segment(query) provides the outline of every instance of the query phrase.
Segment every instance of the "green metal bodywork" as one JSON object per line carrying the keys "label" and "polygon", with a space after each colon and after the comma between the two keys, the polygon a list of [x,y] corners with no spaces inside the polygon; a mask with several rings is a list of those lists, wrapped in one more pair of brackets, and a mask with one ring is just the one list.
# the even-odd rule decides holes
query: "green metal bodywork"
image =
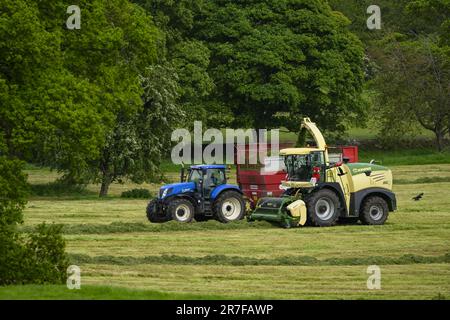
{"label": "green metal bodywork", "polygon": [[287,209],[286,207],[293,202],[299,198],[289,196],[285,196],[280,198],[270,197],[261,198],[258,202],[255,209],[247,218],[248,221],[258,221],[262,220],[267,221],[272,223],[281,224],[282,226],[287,228],[297,226],[299,222],[300,218],[298,217],[293,217]]}

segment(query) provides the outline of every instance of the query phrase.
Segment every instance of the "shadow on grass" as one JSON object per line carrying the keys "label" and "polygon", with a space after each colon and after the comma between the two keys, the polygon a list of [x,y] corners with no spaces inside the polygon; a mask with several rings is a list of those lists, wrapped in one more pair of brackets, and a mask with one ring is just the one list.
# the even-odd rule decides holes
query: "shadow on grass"
{"label": "shadow on grass", "polygon": [[142,264],[165,265],[208,265],[251,266],[344,266],[367,265],[400,265],[421,264],[450,263],[450,253],[440,256],[423,256],[408,254],[397,257],[372,256],[360,258],[332,258],[320,259],[310,256],[286,256],[274,258],[258,258],[238,256],[214,255],[208,255],[201,257],[197,257],[174,255],[160,255],[139,257],[129,256],[91,256],[83,254],[70,254],[69,256],[71,263],[79,265],[84,264],[119,265],[138,265]]}
{"label": "shadow on grass", "polygon": [[87,190],[85,185],[73,185],[56,181],[43,184],[30,184],[31,196],[38,197],[91,197],[95,196],[98,197],[97,193],[93,191]]}

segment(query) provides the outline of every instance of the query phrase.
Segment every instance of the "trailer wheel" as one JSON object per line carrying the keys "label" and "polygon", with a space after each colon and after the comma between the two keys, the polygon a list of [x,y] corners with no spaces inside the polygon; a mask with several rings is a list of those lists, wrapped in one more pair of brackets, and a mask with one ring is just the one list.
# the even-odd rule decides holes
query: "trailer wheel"
{"label": "trailer wheel", "polygon": [[388,217],[389,213],[388,205],[384,199],[378,196],[370,196],[365,199],[360,213],[360,219],[363,224],[370,225],[380,225],[384,224]]}
{"label": "trailer wheel", "polygon": [[195,213],[194,207],[190,201],[185,199],[173,199],[175,200],[171,201],[168,207],[168,211],[171,215],[173,219],[173,220],[184,223],[188,223],[192,221],[194,217]]}
{"label": "trailer wheel", "polygon": [[245,203],[243,198],[241,194],[235,191],[224,191],[217,199],[214,204],[214,211],[217,219],[221,222],[226,223],[239,220],[243,218],[245,213]]}
{"label": "trailer wheel", "polygon": [[322,189],[318,191],[313,193],[306,199],[307,211],[308,220],[311,225],[323,227],[331,226],[335,224],[339,217],[339,212],[340,202],[338,197],[333,191],[326,189]]}
{"label": "trailer wheel", "polygon": [[163,215],[159,214],[157,206],[157,199],[152,199],[149,203],[146,210],[148,220],[153,223],[162,223],[171,220],[171,216],[168,214]]}

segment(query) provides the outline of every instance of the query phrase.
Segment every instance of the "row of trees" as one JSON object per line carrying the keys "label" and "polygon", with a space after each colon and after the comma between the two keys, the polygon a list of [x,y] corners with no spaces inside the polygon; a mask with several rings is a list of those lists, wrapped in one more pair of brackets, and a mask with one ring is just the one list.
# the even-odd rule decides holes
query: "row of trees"
{"label": "row of trees", "polygon": [[290,0],[261,0],[245,1],[223,0],[150,0],[74,1],[81,9],[81,30],[68,30],[64,24],[68,17],[65,1],[50,1],[0,0],[0,114],[2,154],[57,169],[64,174],[63,180],[70,183],[101,182],[101,196],[107,195],[109,184],[127,177],[138,183],[157,179],[159,162],[170,147],[170,132],[177,126],[191,127],[194,120],[202,120],[207,126],[219,128],[223,126],[265,128],[284,126],[297,132],[300,118],[308,114],[326,130],[342,132],[346,123],[364,113],[360,97],[364,74],[363,46],[356,36],[348,30],[349,20],[339,13],[332,10],[326,1]]}
{"label": "row of trees", "polygon": [[374,108],[370,112],[381,126],[380,138],[384,140],[400,141],[406,136],[415,136],[420,128],[433,132],[438,150],[442,150],[450,129],[450,20],[450,2],[446,0],[400,0],[396,1],[382,0],[376,1],[381,9],[383,29],[371,32],[365,28],[365,17],[361,14],[373,1],[352,1],[332,0],[330,2],[334,8],[345,13],[353,22],[350,27],[364,42],[371,67],[366,88],[370,91],[373,98]]}
{"label": "row of trees", "polygon": [[[81,9],[82,25],[81,30],[68,30],[64,23],[68,16],[65,3],[61,0],[48,2],[2,0],[0,7],[0,146],[2,155],[56,168],[64,174],[63,179],[70,183],[100,182],[102,196],[107,195],[109,184],[125,177],[140,182],[158,179],[158,164],[170,147],[169,133],[177,126],[191,127],[194,120],[202,120],[209,127],[242,127],[269,128],[282,126],[297,132],[299,119],[307,114],[329,132],[342,133],[348,123],[363,122],[368,114],[382,125],[381,138],[396,139],[420,126],[434,132],[440,151],[449,132],[449,4],[446,0],[380,1],[383,25],[380,31],[367,30],[365,10],[371,1],[340,1],[276,0],[235,1],[231,0],[150,0],[76,1]],[[374,106],[370,111],[360,97],[364,89],[370,92]]]}

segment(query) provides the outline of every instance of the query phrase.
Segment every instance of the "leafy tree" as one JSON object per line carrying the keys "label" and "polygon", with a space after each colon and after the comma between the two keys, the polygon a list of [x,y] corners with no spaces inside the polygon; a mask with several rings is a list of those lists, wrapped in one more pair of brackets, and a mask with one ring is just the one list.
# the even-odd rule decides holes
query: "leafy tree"
{"label": "leafy tree", "polygon": [[160,161],[165,155],[171,144],[170,137],[172,131],[182,118],[183,114],[176,103],[179,90],[176,74],[171,68],[162,66],[152,66],[147,68],[141,77],[141,82],[144,89],[143,99],[144,103],[143,108],[133,114],[120,114],[114,127],[107,136],[106,143],[102,151],[102,156],[89,166],[95,170],[96,177],[101,183],[100,196],[106,196],[111,183],[116,181],[122,182],[126,177],[137,183],[158,179]]}
{"label": "leafy tree", "polygon": [[[443,34],[449,31],[448,18],[450,14],[447,0],[399,0],[395,1],[387,0],[379,0],[375,3],[371,0],[328,0],[333,9],[341,12],[350,19],[351,23],[350,27],[366,45],[370,45],[370,41],[379,40],[391,32],[398,32],[410,36],[429,34],[434,33],[438,30]],[[369,6],[374,4],[379,5],[381,12],[381,30],[369,30],[365,24],[369,15],[366,10]]]}
{"label": "leafy tree", "polygon": [[164,31],[164,54],[161,56],[164,63],[172,66],[178,76],[179,92],[178,103],[185,112],[184,126],[191,127],[194,120],[200,120],[208,124],[211,123],[209,116],[217,111],[222,120],[230,118],[225,117],[219,109],[212,111],[209,96],[215,86],[208,72],[208,68],[210,63],[210,51],[205,43],[197,39],[194,29],[195,23],[204,5],[205,0],[183,0],[179,1],[167,0],[136,0],[134,1],[147,10],[155,18],[155,23],[160,29]]}
{"label": "leafy tree", "polygon": [[29,192],[25,174],[22,172],[23,164],[16,160],[10,160],[5,157],[0,155],[0,226],[13,226],[22,223],[23,219],[22,215],[22,211],[26,205],[28,193]]}
{"label": "leafy tree", "polygon": [[195,30],[198,38],[206,43],[212,52],[209,71],[216,85],[213,95],[216,99],[216,105],[222,105],[222,109],[229,110],[235,117],[234,126],[252,126],[257,128],[285,126],[294,131],[299,131],[299,118],[310,115],[322,128],[330,130],[343,130],[344,121],[362,114],[360,99],[363,76],[363,50],[360,41],[346,29],[349,22],[341,13],[333,12],[326,1],[287,0],[257,0],[247,1],[213,0],[203,10]]}
{"label": "leafy tree", "polygon": [[102,1],[74,1],[81,9],[81,30],[69,30],[65,27],[67,3],[63,1],[17,1],[3,0],[1,5],[0,22],[0,115],[1,128],[8,154],[30,161],[50,166],[66,173],[66,178],[76,181],[83,177],[91,162],[99,157],[106,135],[114,125],[118,113],[134,113],[141,107],[143,90],[139,80],[140,71],[156,62],[159,33],[143,9],[124,0]]}
{"label": "leafy tree", "polygon": [[24,283],[61,283],[65,278],[68,264],[65,252],[65,242],[61,234],[61,226],[40,224],[35,232],[29,236],[25,236],[18,232],[17,228],[23,221],[22,211],[26,204],[28,193],[28,187],[26,176],[23,172],[23,163],[16,160],[11,160],[4,156],[0,155],[0,285]]}
{"label": "leafy tree", "polygon": [[374,115],[381,126],[380,139],[396,141],[405,137],[406,134],[416,135],[415,128],[420,127],[425,128],[434,132],[438,149],[443,149],[444,138],[448,131],[448,94],[448,64],[450,16],[450,4],[448,0],[403,0],[395,1],[381,0],[377,2],[381,9],[382,29],[372,31],[367,29],[365,21],[367,18],[366,9],[373,2],[364,0],[329,0],[332,7],[348,16],[352,22],[351,29],[356,32],[365,43],[371,68],[369,85],[377,97],[377,104]]}
{"label": "leafy tree", "polygon": [[[424,128],[433,132],[436,138],[436,144],[439,151],[443,149],[445,136],[450,132],[450,89],[448,85],[450,81],[450,51],[448,47],[439,47],[438,40],[428,37],[411,41],[390,41],[386,46],[383,56],[379,58],[382,69],[374,83],[379,93],[379,99],[384,102],[379,110],[380,120],[384,122],[382,134],[390,136],[393,130],[401,135],[403,130],[414,122],[418,123]],[[401,128],[400,132],[395,130]]]}

